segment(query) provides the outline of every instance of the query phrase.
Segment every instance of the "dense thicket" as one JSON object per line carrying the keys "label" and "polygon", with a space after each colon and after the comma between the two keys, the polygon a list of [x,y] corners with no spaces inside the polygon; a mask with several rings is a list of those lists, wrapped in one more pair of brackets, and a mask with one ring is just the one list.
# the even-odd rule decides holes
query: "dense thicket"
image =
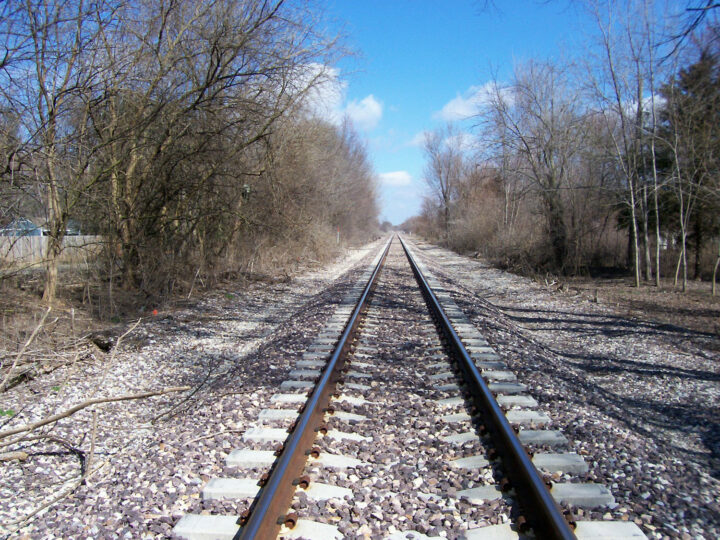
{"label": "dense thicket", "polygon": [[629,1],[620,3],[590,2],[597,28],[588,61],[581,65],[532,60],[517,65],[510,80],[485,86],[484,94],[475,97],[483,104],[475,120],[473,152],[449,127],[427,135],[425,147],[429,193],[421,215],[404,225],[456,249],[478,251],[504,264],[529,271],[576,273],[599,267],[629,268],[639,286],[642,279],[659,283],[660,275],[671,276],[684,287],[688,278],[709,278],[717,268],[720,233],[720,56],[717,27],[711,19],[678,42],[667,36],[681,35],[684,27],[666,27],[665,22],[677,24],[680,19],[659,20],[660,9],[648,0]]}
{"label": "dense thicket", "polygon": [[9,0],[0,6],[0,37],[5,54],[0,59],[0,162],[2,198],[0,226],[19,217],[40,218],[48,232],[44,297],[51,302],[58,286],[58,260],[69,223],[102,238],[103,256],[97,279],[152,294],[170,292],[200,277],[317,257],[321,249],[335,240],[338,226],[344,239],[366,237],[378,226],[374,181],[363,146],[349,126],[339,127],[312,117],[313,89],[328,83],[338,47],[334,38],[318,33],[317,13],[301,1],[265,0],[138,0],[58,0],[53,2]]}

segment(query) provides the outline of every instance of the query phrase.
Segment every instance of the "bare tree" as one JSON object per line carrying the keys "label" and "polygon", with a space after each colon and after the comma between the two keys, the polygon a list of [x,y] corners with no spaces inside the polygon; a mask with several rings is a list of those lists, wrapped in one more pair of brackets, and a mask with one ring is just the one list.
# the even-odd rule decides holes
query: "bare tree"
{"label": "bare tree", "polygon": [[641,15],[648,12],[633,3],[621,7],[602,1],[590,2],[590,9],[596,20],[599,33],[601,56],[598,66],[591,70],[589,79],[593,87],[596,100],[605,120],[608,132],[611,136],[615,156],[625,181],[625,202],[629,217],[629,238],[631,246],[631,263],[634,273],[636,287],[640,286],[641,275],[640,242],[642,232],[646,266],[650,263],[649,248],[647,237],[649,218],[647,191],[644,180],[646,60],[652,54],[647,48],[654,46],[638,26],[638,21],[643,21]]}
{"label": "bare tree", "polygon": [[[17,195],[24,207],[46,212],[49,232],[44,298],[51,303],[58,283],[57,263],[68,221],[80,217],[107,240],[106,263],[111,293],[118,274],[124,287],[152,295],[169,291],[204,269],[209,272],[239,256],[240,232],[246,230],[264,181],[282,195],[297,183],[269,169],[276,165],[269,153],[282,146],[280,126],[296,126],[307,119],[314,99],[313,89],[337,75],[330,65],[343,53],[335,36],[325,34],[319,22],[320,13],[305,1],[221,0],[200,3],[189,1],[65,0],[54,2],[12,0],[0,6],[0,30],[7,52],[0,60],[0,155],[5,189]],[[309,161],[327,159],[325,175],[312,174],[307,182],[322,183],[333,200],[353,199],[360,212],[347,213],[334,203],[320,226],[340,227],[350,239],[374,228],[377,206],[373,177],[363,146],[352,130],[313,126],[331,144],[324,158],[318,145],[302,143]],[[297,235],[310,235],[316,224],[299,228]],[[16,119],[20,136],[16,145],[11,127]]]}
{"label": "bare tree", "polygon": [[463,155],[462,146],[463,142],[462,137],[451,125],[425,134],[424,151],[426,162],[424,179],[441,208],[444,240],[447,245],[450,235],[450,218],[452,204],[461,180],[465,173],[466,165]]}
{"label": "bare tree", "polygon": [[502,152],[515,156],[510,163],[503,157],[504,168],[512,167],[514,173],[522,176],[537,194],[541,201],[555,266],[561,270],[565,265],[567,253],[567,232],[562,191],[567,188],[572,161],[582,143],[583,135],[583,124],[576,108],[578,100],[569,86],[563,69],[548,63],[531,62],[517,68],[509,91],[501,91],[497,84],[489,107],[490,127],[495,143],[503,148]]}
{"label": "bare tree", "polygon": [[688,275],[687,262],[688,238],[692,224],[695,243],[695,278],[700,274],[700,254],[705,241],[706,229],[712,229],[705,222],[709,220],[707,216],[717,216],[717,197],[707,196],[717,193],[719,164],[717,154],[720,143],[720,131],[717,126],[720,113],[720,94],[718,88],[720,69],[717,55],[703,49],[698,61],[683,69],[661,89],[667,102],[663,115],[665,121],[662,132],[665,143],[671,154],[671,185],[676,196],[681,249],[676,268],[675,279],[677,285],[678,271],[682,268],[682,289],[686,290]]}
{"label": "bare tree", "polygon": [[25,176],[25,183],[39,186],[45,204],[48,239],[45,262],[46,273],[43,297],[48,304],[54,300],[58,279],[58,261],[70,211],[93,179],[88,177],[88,158],[92,153],[85,129],[74,129],[88,114],[94,88],[106,67],[98,54],[98,38],[112,17],[115,7],[113,1],[86,2],[79,0],[63,0],[55,2],[13,0],[7,3],[9,11],[0,34],[11,37],[12,47],[3,60],[4,67],[0,74],[3,90],[3,98],[16,113],[25,138],[17,153],[22,155],[22,164],[17,171]]}
{"label": "bare tree", "polygon": [[675,54],[693,35],[697,34],[709,20],[715,21],[717,11],[720,7],[720,3],[715,0],[688,0],[684,8],[685,16],[680,26],[679,30],[671,34],[669,41],[674,43],[673,48],[670,55]]}

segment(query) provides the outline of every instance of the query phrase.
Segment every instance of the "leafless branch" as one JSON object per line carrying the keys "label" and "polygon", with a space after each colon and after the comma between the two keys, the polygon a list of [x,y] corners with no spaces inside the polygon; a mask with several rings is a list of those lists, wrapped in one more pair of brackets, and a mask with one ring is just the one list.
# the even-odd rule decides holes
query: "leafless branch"
{"label": "leafless branch", "polygon": [[6,373],[0,386],[0,391],[6,390],[8,384],[20,360],[43,326],[48,316],[52,310],[52,307],[48,307],[37,325],[20,350],[17,354],[13,363]]}
{"label": "leafless branch", "polygon": [[[81,410],[93,405],[124,401],[142,399],[165,394],[190,390],[189,386],[182,386],[180,387],[172,387],[160,390],[150,391],[113,397],[95,398],[84,401],[62,412],[47,417],[35,422],[14,428],[8,429],[0,432],[0,440],[20,433],[28,432],[70,416]],[[3,443],[7,445],[12,443]]]}

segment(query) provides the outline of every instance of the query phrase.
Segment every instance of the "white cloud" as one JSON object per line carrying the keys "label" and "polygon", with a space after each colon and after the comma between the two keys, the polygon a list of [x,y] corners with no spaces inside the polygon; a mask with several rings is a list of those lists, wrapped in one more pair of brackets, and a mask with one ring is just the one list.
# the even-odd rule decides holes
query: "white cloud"
{"label": "white cloud", "polygon": [[345,111],[355,127],[361,130],[369,131],[376,127],[383,114],[383,105],[371,94],[359,101],[354,100],[347,104]]}
{"label": "white cloud", "polygon": [[458,96],[443,106],[441,110],[434,115],[436,117],[446,121],[452,121],[466,119],[471,117],[477,114],[477,106],[476,106],[472,96],[469,99],[459,95]]}
{"label": "white cloud", "polygon": [[383,104],[371,94],[360,100],[353,100],[346,104],[348,83],[342,79],[340,70],[336,68],[317,63],[310,63],[299,68],[293,82],[293,91],[298,92],[306,92],[302,99],[308,113],[338,125],[347,117],[357,129],[363,131],[371,131],[376,127],[383,115]]}
{"label": "white cloud", "polygon": [[[461,95],[459,94],[453,99],[444,105],[440,111],[436,112],[433,116],[438,119],[450,121],[464,120],[476,115],[480,112],[482,108],[490,103],[496,91],[495,82],[491,81],[479,86],[471,86]],[[501,88],[500,93],[506,98],[508,94],[508,91]]]}
{"label": "white cloud", "polygon": [[403,186],[410,185],[412,181],[412,176],[406,171],[392,171],[394,172],[381,173],[379,176],[381,183],[385,185],[396,186]]}
{"label": "white cloud", "polygon": [[347,83],[340,79],[340,71],[336,68],[317,63],[311,63],[304,66],[296,78],[295,85],[300,91],[312,84],[304,99],[305,104],[311,114],[335,123],[340,123],[344,114],[343,107]]}
{"label": "white cloud", "polygon": [[421,147],[424,145],[428,131],[420,131],[414,135],[410,141],[408,141],[407,146],[416,147]]}
{"label": "white cloud", "polygon": [[[457,148],[464,152],[474,150],[479,140],[477,136],[468,132],[458,132],[453,135],[448,137],[443,140],[443,144]],[[406,146],[415,147],[424,147],[426,138],[431,132],[427,131],[420,131],[413,136],[406,144]]]}

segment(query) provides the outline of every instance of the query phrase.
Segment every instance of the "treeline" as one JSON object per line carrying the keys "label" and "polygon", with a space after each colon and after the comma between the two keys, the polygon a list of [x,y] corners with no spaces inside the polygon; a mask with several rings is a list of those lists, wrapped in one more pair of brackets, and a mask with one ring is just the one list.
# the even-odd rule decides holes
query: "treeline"
{"label": "treeline", "polygon": [[196,278],[317,258],[324,248],[334,244],[338,227],[344,240],[366,237],[378,227],[375,180],[362,142],[348,125],[338,127],[314,116],[322,85],[333,83],[331,66],[341,52],[335,37],[322,34],[317,11],[300,1],[266,0],[101,0],[7,1],[0,8],[0,226],[22,217],[42,217],[48,238],[44,299],[52,302],[58,286],[58,260],[68,225],[103,237],[103,255],[97,277],[100,282],[157,295],[186,287]]}
{"label": "treeline", "polygon": [[719,28],[710,17],[696,20],[684,35],[675,13],[661,14],[659,7],[649,0],[593,3],[589,8],[598,25],[584,61],[571,64],[533,60],[517,65],[509,82],[493,81],[474,97],[481,106],[471,135],[450,127],[427,134],[424,147],[426,158],[425,178],[431,190],[420,215],[404,225],[461,251],[477,251],[505,265],[527,271],[547,271],[576,274],[600,267],[629,268],[638,286],[643,279],[659,285],[661,276],[671,277],[684,288],[688,279],[712,278],[717,270],[720,229],[720,69]]}

